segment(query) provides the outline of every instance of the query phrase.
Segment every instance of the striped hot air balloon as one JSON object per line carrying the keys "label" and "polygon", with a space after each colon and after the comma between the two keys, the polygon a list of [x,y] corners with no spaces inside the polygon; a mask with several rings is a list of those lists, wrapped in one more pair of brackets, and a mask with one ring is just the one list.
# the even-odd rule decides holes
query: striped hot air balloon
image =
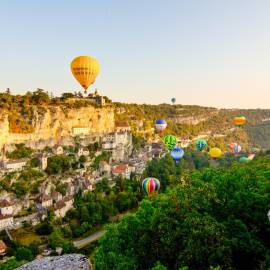
{"label": "striped hot air balloon", "polygon": [[239,144],[236,144],[233,149],[234,153],[236,154],[240,153],[242,148],[241,147]]}
{"label": "striped hot air balloon", "polygon": [[235,146],[237,146],[237,143],[231,143],[229,146],[232,151],[234,150]]}
{"label": "striped hot air balloon", "polygon": [[160,186],[160,183],[158,179],[151,177],[144,179],[142,183],[142,188],[148,195],[148,196],[159,190]]}
{"label": "striped hot air balloon", "polygon": [[236,116],[235,116],[233,120],[235,125],[238,126],[243,126],[246,122],[246,118],[242,115],[238,115]]}
{"label": "striped hot air balloon", "polygon": [[164,131],[165,130],[167,126],[167,122],[166,121],[162,119],[158,119],[157,121],[156,119],[155,126],[156,130],[160,131]]}
{"label": "striped hot air balloon", "polygon": [[167,149],[170,151],[177,145],[177,138],[175,136],[171,135],[166,135],[164,138],[164,143]]}

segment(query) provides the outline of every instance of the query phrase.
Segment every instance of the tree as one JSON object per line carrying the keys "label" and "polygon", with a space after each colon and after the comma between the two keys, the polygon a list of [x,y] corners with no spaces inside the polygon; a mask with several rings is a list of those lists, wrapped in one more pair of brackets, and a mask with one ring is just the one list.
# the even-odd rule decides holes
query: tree
{"label": "tree", "polygon": [[37,226],[35,229],[36,233],[39,235],[48,235],[52,233],[53,231],[53,226],[49,223],[46,221],[44,222],[43,222],[38,225]]}
{"label": "tree", "polygon": [[39,159],[37,158],[32,158],[30,161],[30,166],[35,168],[36,167],[40,166],[41,163]]}
{"label": "tree", "polygon": [[85,163],[87,160],[86,156],[82,155],[79,157],[79,162],[81,163]]}
{"label": "tree", "polygon": [[39,89],[39,87],[34,93],[33,91],[33,95],[31,97],[31,101],[33,104],[40,105],[45,105],[49,104],[50,100],[50,98],[47,92],[46,93],[43,89]]}
{"label": "tree", "polygon": [[33,255],[30,249],[29,249],[25,247],[20,247],[16,250],[15,255],[16,259],[19,261],[20,261],[24,260],[29,261],[33,259]]}
{"label": "tree", "polygon": [[29,158],[31,155],[33,151],[31,148],[27,147],[23,144],[17,144],[15,145],[16,149],[15,150],[9,153],[7,153],[7,157],[11,159],[16,159]]}
{"label": "tree", "polygon": [[[179,183],[167,188],[166,192],[146,199],[141,202],[139,210],[134,215],[126,215],[119,223],[110,225],[105,235],[100,241],[95,255],[96,269],[146,269],[150,269],[154,267],[164,267],[171,270],[186,269],[196,270],[221,269],[268,269],[270,265],[270,229],[269,222],[266,216],[270,203],[269,193],[270,189],[270,163],[268,158],[260,158],[245,165],[234,162],[230,168],[209,168],[199,171],[192,171],[184,175],[184,185]],[[117,203],[121,206],[127,206],[128,196],[120,191]],[[165,172],[157,168],[156,172],[163,176]],[[156,265],[158,259],[161,265]],[[169,170],[165,166],[164,170]]]}

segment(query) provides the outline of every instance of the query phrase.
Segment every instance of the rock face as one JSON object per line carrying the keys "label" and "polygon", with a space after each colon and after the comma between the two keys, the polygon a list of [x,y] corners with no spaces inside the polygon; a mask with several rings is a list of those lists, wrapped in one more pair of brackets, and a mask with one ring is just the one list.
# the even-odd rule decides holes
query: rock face
{"label": "rock face", "polygon": [[93,270],[89,261],[84,255],[76,254],[71,254],[69,255],[60,256],[52,257],[46,257],[41,259],[37,259],[18,268],[16,269],[19,270],[64,270]]}
{"label": "rock face", "polygon": [[34,132],[30,134],[17,134],[9,132],[8,112],[4,111],[0,112],[0,147],[6,144],[7,146],[12,144],[23,143],[33,148],[42,148],[46,146],[52,146],[58,142],[59,138],[63,139],[63,141],[73,136],[73,128],[78,126],[82,127],[89,128],[90,134],[108,133],[114,130],[114,109],[109,107],[103,108],[97,108],[90,106],[76,109],[63,109],[59,107],[45,107],[41,109],[34,108],[34,115],[31,121],[34,128]]}

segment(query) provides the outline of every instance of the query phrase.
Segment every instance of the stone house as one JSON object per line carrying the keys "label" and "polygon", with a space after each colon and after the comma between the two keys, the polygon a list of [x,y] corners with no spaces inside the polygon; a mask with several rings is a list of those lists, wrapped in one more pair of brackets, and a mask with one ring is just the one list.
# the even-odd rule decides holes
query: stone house
{"label": "stone house", "polygon": [[74,135],[88,135],[90,132],[90,127],[84,126],[74,126],[72,129],[73,136]]}
{"label": "stone house", "polygon": [[131,128],[127,122],[118,122],[120,123],[116,123],[115,128],[116,132],[130,132],[131,130]]}
{"label": "stone house", "polygon": [[0,214],[0,230],[8,228],[12,228],[13,226],[13,216],[11,215],[4,215]]}
{"label": "stone house", "polygon": [[54,191],[54,193],[53,191],[51,195],[53,202],[57,202],[62,200],[63,197],[61,193],[56,191]]}
{"label": "stone house", "polygon": [[40,163],[40,167],[43,171],[44,170],[47,168],[48,161],[48,157],[43,153],[41,153],[37,155],[38,160],[39,159]]}
{"label": "stone house", "polygon": [[113,167],[112,172],[113,176],[118,177],[116,176],[121,176],[127,179],[130,179],[130,175],[132,170],[131,169],[128,164],[119,164],[121,165],[117,165]]}
{"label": "stone house", "polygon": [[21,170],[26,166],[27,160],[23,159],[19,159],[21,160],[7,161],[6,160],[3,164],[4,168],[5,169],[9,171],[14,171]]}
{"label": "stone house", "polygon": [[80,147],[77,152],[77,157],[79,157],[83,155],[85,156],[89,156],[89,150],[87,149],[82,148],[84,147]]}
{"label": "stone house", "polygon": [[94,190],[94,188],[92,184],[89,180],[86,180],[82,182],[82,184],[81,188],[82,194],[86,194],[86,193]]}
{"label": "stone house", "polygon": [[109,175],[111,172],[111,166],[105,161],[100,161],[99,166],[99,171],[101,175]]}
{"label": "stone house", "polygon": [[52,197],[50,195],[44,194],[39,197],[39,202],[43,208],[48,208],[52,206],[53,202]]}
{"label": "stone house", "polygon": [[65,197],[60,201],[54,204],[54,212],[57,218],[58,217],[64,217],[69,210],[73,207],[74,199],[74,198],[70,196],[66,196],[68,197]]}
{"label": "stone house", "polygon": [[59,145],[56,145],[52,148],[53,154],[58,155],[63,155],[64,153],[63,147]]}
{"label": "stone house", "polygon": [[13,213],[13,206],[10,202],[5,199],[3,200],[1,200],[0,203],[0,214],[4,216],[7,215],[12,215]]}

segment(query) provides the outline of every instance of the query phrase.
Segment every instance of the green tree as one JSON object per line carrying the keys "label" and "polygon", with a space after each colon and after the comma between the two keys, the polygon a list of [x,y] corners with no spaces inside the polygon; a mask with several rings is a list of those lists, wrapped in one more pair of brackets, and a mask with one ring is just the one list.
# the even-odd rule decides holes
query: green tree
{"label": "green tree", "polygon": [[25,247],[20,247],[16,250],[15,254],[16,260],[20,261],[24,260],[29,261],[33,259],[33,255],[30,249],[29,249]]}

